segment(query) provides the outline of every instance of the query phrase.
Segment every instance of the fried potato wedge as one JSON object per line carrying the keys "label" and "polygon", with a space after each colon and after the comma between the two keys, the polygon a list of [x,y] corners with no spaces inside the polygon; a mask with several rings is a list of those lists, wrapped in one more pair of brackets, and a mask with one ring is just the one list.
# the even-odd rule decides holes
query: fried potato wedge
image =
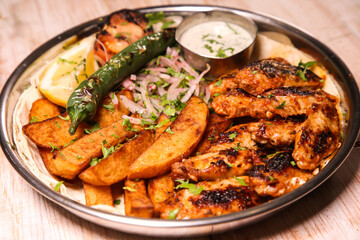
{"label": "fried potato wedge", "polygon": [[226,119],[226,118],[215,113],[211,113],[209,119],[209,123],[208,123],[204,134],[202,139],[194,151],[195,154],[202,154],[206,152],[210,147],[211,142],[221,133],[225,131],[229,128],[233,121],[232,119]]}
{"label": "fried potato wedge", "polygon": [[97,164],[87,169],[79,175],[79,178],[88,183],[95,185],[110,185],[120,181],[126,178],[128,171],[129,167],[133,161],[139,157],[147,148],[151,146],[154,140],[154,134],[152,130],[148,130],[140,133],[137,137],[126,143],[118,150],[106,158],[102,160]]}
{"label": "fried potato wedge", "polygon": [[29,121],[32,122],[40,122],[50,118],[55,117],[61,114],[60,107],[57,105],[51,102],[47,99],[46,98],[42,98],[35,101],[32,105],[29,116]]}
{"label": "fried potato wedge", "polygon": [[169,176],[171,175],[162,175],[164,176],[157,177],[149,180],[148,183],[148,193],[151,201],[154,207],[154,217],[159,217],[162,204],[164,201],[175,193],[174,188],[175,185],[173,179]]}
{"label": "fried potato wedge", "polygon": [[[120,97],[120,95],[124,95],[126,97],[131,100],[133,100],[133,98],[132,93],[128,90],[122,90],[124,91],[117,92],[114,95],[112,94],[103,99],[100,105],[97,110],[96,114],[93,120],[94,121],[98,123],[100,127],[103,127],[108,125],[121,119],[123,115],[129,115],[130,111],[122,104]],[[113,104],[112,100],[115,96],[118,100],[118,104],[116,105]]]}
{"label": "fried potato wedge", "polygon": [[[155,130],[155,140],[170,126],[171,122],[167,116],[163,113],[159,116],[158,120],[158,124],[163,124],[163,123],[165,124]],[[167,121],[168,120],[170,121]]]}
{"label": "fried potato wedge", "polygon": [[205,102],[194,96],[188,102],[177,118],[168,128],[169,129],[162,133],[152,146],[149,147],[130,167],[128,176],[130,179],[143,178],[150,178],[162,175],[169,171],[173,163],[189,156],[195,148],[201,139],[207,125],[209,114],[209,109]]}
{"label": "fried potato wedge", "polygon": [[83,182],[85,197],[86,204],[87,206],[100,205],[105,205],[114,206],[114,202],[110,186],[94,186]]}
{"label": "fried potato wedge", "polygon": [[[23,131],[28,138],[38,146],[43,148],[47,148],[51,149],[52,147],[61,148],[67,145],[77,139],[81,138],[84,134],[84,130],[87,128],[93,128],[85,123],[80,124],[75,134],[70,136],[69,132],[69,128],[71,122],[66,113],[58,117],[59,114],[54,117],[44,121],[40,122],[30,123],[24,126],[23,127]],[[104,127],[121,119],[122,115],[127,115],[131,112],[121,103],[119,96],[124,95],[130,99],[132,99],[132,93],[126,90],[116,93],[116,97],[118,98],[118,105],[116,106],[112,103],[110,97],[105,98],[102,102],[101,106],[98,108],[97,113],[94,120],[100,128]]]}
{"label": "fried potato wedge", "polygon": [[55,151],[50,162],[49,167],[50,171],[55,175],[68,179],[72,179],[77,176],[80,172],[88,166],[91,158],[97,158],[102,156],[103,141],[106,141],[106,148],[117,145],[120,141],[121,144],[126,138],[130,138],[135,135],[135,131],[126,131],[127,127],[122,126],[122,120],[118,121],[92,133],[84,136],[70,145],[64,148],[59,151]]}
{"label": "fried potato wedge", "polygon": [[58,116],[39,122],[30,123],[26,125],[24,125],[22,129],[25,135],[33,142],[39,147],[52,149],[52,147],[61,148],[80,138],[84,135],[84,130],[87,126],[87,124],[81,124],[78,128],[74,135],[70,135],[69,130],[70,124],[70,120],[65,120],[68,116],[66,112],[59,117]]}
{"label": "fried potato wedge", "polygon": [[130,216],[147,218],[151,218],[153,215],[153,205],[150,200],[146,192],[146,188],[145,181],[143,180],[135,181],[127,179],[125,181],[124,191],[125,195],[124,199],[125,209],[125,215]]}

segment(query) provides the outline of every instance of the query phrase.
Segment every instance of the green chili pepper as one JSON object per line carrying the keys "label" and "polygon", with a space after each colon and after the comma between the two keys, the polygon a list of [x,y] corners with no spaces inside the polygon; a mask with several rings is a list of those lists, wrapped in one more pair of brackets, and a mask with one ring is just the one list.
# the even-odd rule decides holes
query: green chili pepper
{"label": "green chili pepper", "polygon": [[78,126],[81,122],[91,120],[95,115],[99,103],[113,88],[120,84],[123,79],[129,75],[137,71],[148,62],[165,51],[167,47],[172,45],[176,42],[174,37],[175,33],[174,29],[167,29],[162,32],[155,33],[148,35],[127,47],[112,58],[103,66],[77,87],[71,95],[67,103],[67,111],[71,120],[71,125],[69,130],[70,134],[74,134]]}

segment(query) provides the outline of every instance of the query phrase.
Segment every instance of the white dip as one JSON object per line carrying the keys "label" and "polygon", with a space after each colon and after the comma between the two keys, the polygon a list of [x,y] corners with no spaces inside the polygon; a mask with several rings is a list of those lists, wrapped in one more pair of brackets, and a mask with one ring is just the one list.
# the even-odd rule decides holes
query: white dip
{"label": "white dip", "polygon": [[231,23],[220,21],[209,21],[194,26],[188,29],[181,35],[180,40],[181,44],[188,49],[200,55],[214,57],[224,58],[230,56],[239,52],[243,50],[249,46],[253,41],[253,39],[248,31],[242,27],[238,25]]}

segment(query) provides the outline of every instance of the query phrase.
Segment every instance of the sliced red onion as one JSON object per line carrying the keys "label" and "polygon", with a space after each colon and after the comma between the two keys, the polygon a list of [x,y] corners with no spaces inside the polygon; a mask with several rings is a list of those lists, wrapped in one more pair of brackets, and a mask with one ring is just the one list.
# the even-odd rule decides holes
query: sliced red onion
{"label": "sliced red onion", "polygon": [[210,65],[207,64],[207,69],[204,71],[196,78],[192,81],[189,81],[189,85],[190,87],[188,91],[183,97],[181,100],[183,103],[188,101],[194,92],[196,88],[197,86],[198,88],[199,83],[202,78],[210,69]]}
{"label": "sliced red onion", "polygon": [[134,102],[130,100],[126,97],[122,95],[120,95],[120,99],[121,101],[128,110],[133,113],[137,113],[142,114],[146,112],[146,109],[142,107]]}
{"label": "sliced red onion", "polygon": [[118,99],[115,93],[116,92],[109,92],[109,94],[108,94],[112,102],[116,107],[119,103]]}
{"label": "sliced red onion", "polygon": [[102,42],[97,39],[94,41],[97,41],[99,43],[103,50],[105,54],[106,63],[109,59],[106,48],[105,47]]}
{"label": "sliced red onion", "polygon": [[195,78],[199,75],[185,60],[181,57],[180,56],[179,60],[181,63],[182,64],[178,66],[180,66],[187,72],[191,75],[195,77]]}
{"label": "sliced red onion", "polygon": [[130,80],[132,80],[136,81],[136,75],[135,74],[131,74],[130,76]]}
{"label": "sliced red onion", "polygon": [[132,117],[131,116],[123,115],[122,118],[125,119],[129,119],[130,123],[135,124],[136,124],[140,125],[141,123],[141,119]]}
{"label": "sliced red onion", "polygon": [[134,85],[136,84],[128,79],[127,79],[123,81],[122,85],[125,89],[132,90],[134,89],[136,85]]}

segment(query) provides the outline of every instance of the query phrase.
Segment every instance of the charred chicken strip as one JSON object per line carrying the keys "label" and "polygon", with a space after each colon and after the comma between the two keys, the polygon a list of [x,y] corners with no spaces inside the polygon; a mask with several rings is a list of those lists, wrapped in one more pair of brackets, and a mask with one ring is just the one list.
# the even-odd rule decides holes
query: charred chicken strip
{"label": "charred chicken strip", "polygon": [[109,18],[108,24],[106,24],[101,32],[97,34],[97,39],[94,45],[94,53],[103,61],[102,64],[106,62],[116,54],[125,48],[132,43],[140,39],[151,32],[151,29],[146,29],[148,22],[144,15],[136,11],[132,10],[123,10],[113,13]]}
{"label": "charred chicken strip", "polygon": [[265,119],[266,118],[271,118],[276,115],[284,117],[307,114],[312,107],[312,104],[317,104],[319,105],[329,103],[335,105],[337,101],[335,97],[321,90],[313,91],[303,91],[296,88],[279,88],[266,92],[259,96],[255,97],[246,93],[240,89],[232,90],[215,98],[211,105],[215,112],[221,115],[224,115],[229,118],[248,116],[255,118]]}
{"label": "charred chicken strip", "polygon": [[247,125],[245,124],[243,125],[238,125],[231,128],[225,132],[224,133],[220,133],[219,136],[215,138],[216,139],[212,141],[210,148],[205,152],[219,152],[223,150],[233,149],[240,148],[257,149],[256,142],[251,139],[251,135],[247,130]]}
{"label": "charred chicken strip", "polygon": [[251,137],[254,141],[267,147],[283,147],[288,146],[294,143],[297,130],[300,127],[301,123],[295,121],[287,120],[278,120],[270,122],[270,121],[261,120],[258,122],[247,123],[247,131],[251,132]]}
{"label": "charred chicken strip", "polygon": [[340,145],[340,130],[339,115],[335,106],[331,103],[325,104],[319,104],[313,103],[311,106],[311,110],[306,121],[301,124],[301,128],[297,133],[295,139],[295,146],[293,156],[299,168],[304,169],[311,170],[317,167],[323,159],[331,155]]}
{"label": "charred chicken strip", "polygon": [[172,165],[172,172],[171,174],[173,179],[190,179],[196,182],[204,180],[215,180],[227,178],[231,177],[235,175],[243,175],[249,172],[252,166],[253,162],[260,158],[254,150],[247,149],[241,148],[231,148],[226,150],[222,150],[218,153],[212,152],[201,155],[187,159],[182,160],[182,162],[177,162]]}
{"label": "charred chicken strip", "polygon": [[305,73],[305,81],[299,76],[299,72],[305,70],[300,67],[292,66],[285,60],[281,58],[268,58],[270,59],[265,59],[254,62],[243,68],[232,72],[221,77],[210,85],[212,96],[216,93],[224,93],[231,89],[239,88],[253,95],[258,95],[263,93],[268,90],[283,87],[299,87],[309,89],[317,89],[323,87],[323,80],[311,71],[307,70]]}
{"label": "charred chicken strip", "polygon": [[172,215],[177,212],[175,219],[188,219],[208,217],[217,216],[229,213],[236,212],[253,207],[261,203],[261,200],[249,185],[249,181],[247,176],[239,176],[237,181],[234,177],[231,178],[213,182],[207,181],[196,184],[196,189],[203,188],[200,194],[193,193],[188,189],[181,190],[165,201],[160,211],[160,217],[164,219],[168,219],[170,214]]}
{"label": "charred chicken strip", "polygon": [[278,197],[290,192],[299,187],[305,183],[313,177],[311,173],[297,168],[293,159],[291,156],[291,152],[279,152],[263,162],[263,163],[254,165],[250,172],[250,184],[259,195],[264,197],[265,196]]}

